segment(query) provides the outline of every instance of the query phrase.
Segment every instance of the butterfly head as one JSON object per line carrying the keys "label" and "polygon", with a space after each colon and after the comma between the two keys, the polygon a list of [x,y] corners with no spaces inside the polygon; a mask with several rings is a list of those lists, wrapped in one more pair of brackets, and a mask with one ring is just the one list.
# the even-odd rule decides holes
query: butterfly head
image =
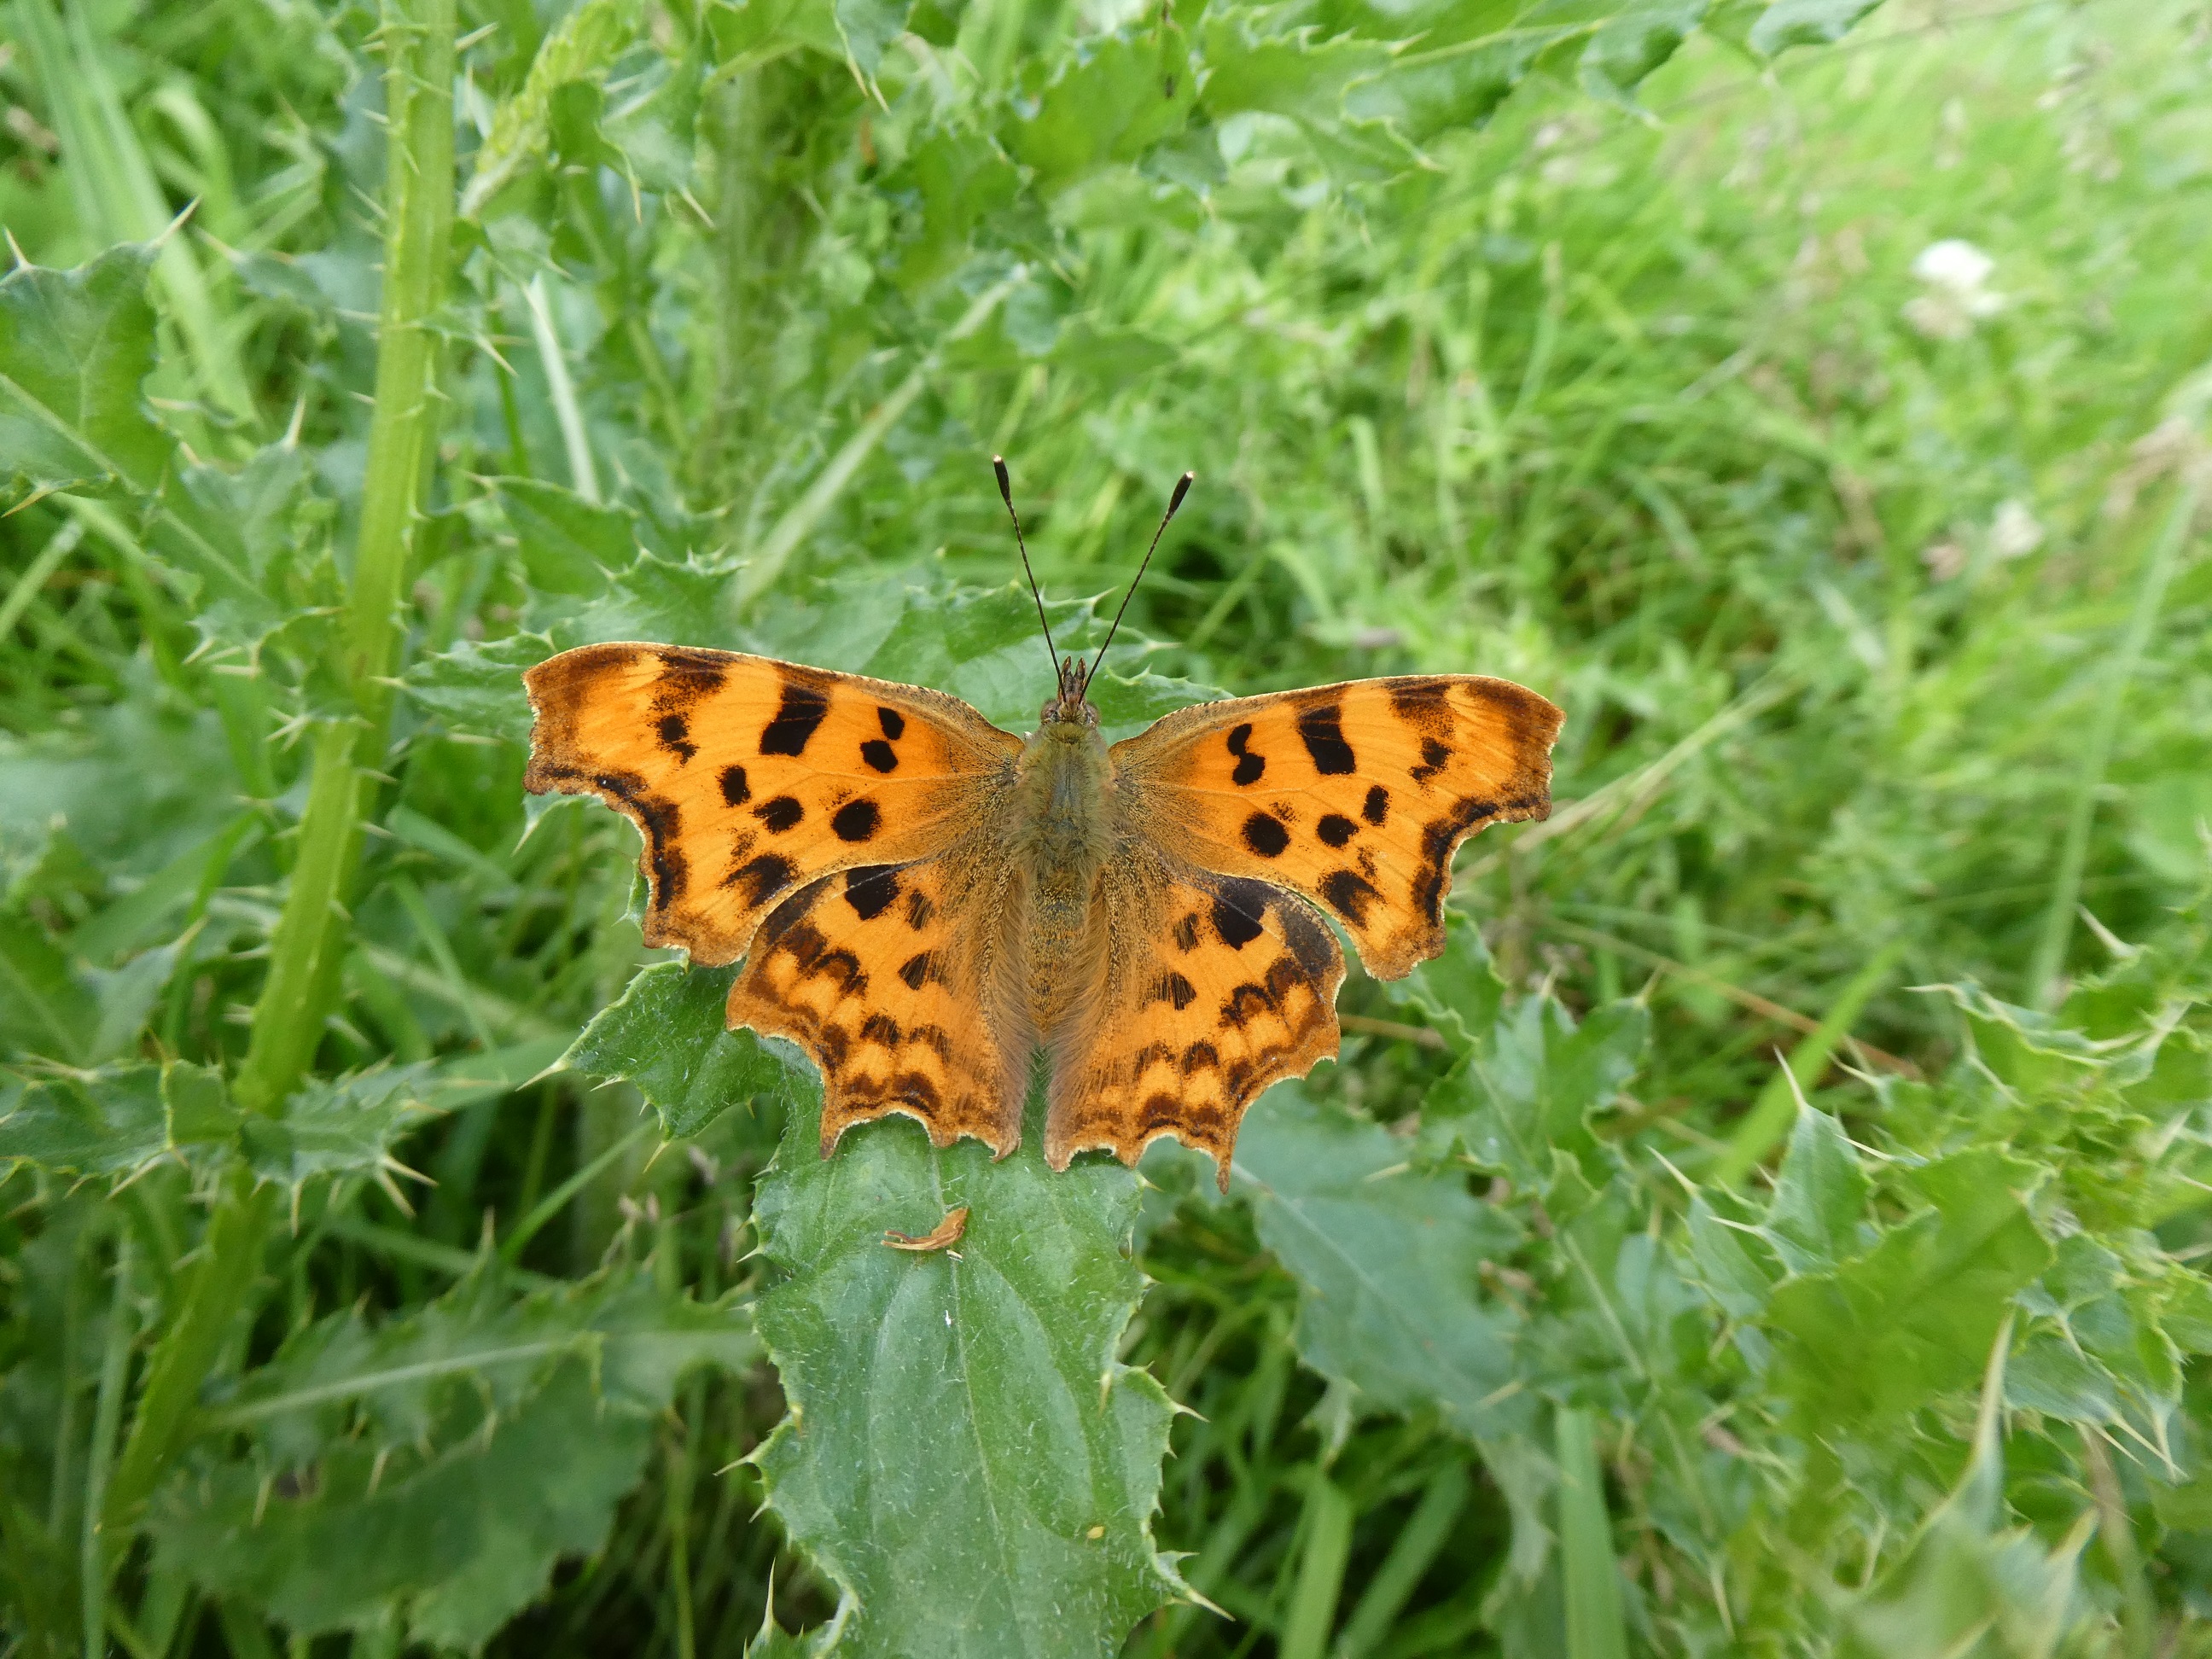
{"label": "butterfly head", "polygon": [[1058,662],[1058,682],[1055,694],[1044,703],[1040,714],[1041,727],[1073,726],[1095,732],[1100,722],[1097,709],[1088,700],[1091,666],[1080,656],[1070,655]]}

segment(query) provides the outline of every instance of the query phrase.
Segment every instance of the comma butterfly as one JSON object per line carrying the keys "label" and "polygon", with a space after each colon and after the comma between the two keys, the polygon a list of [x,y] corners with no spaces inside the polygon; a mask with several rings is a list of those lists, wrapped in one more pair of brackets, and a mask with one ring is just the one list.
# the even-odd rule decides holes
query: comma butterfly
{"label": "comma butterfly", "polygon": [[[643,937],[710,966],[745,959],[727,1000],[727,1024],[793,1039],[822,1071],[823,1156],[852,1125],[900,1112],[917,1119],[939,1146],[972,1135],[1003,1158],[1018,1144],[1034,1054],[1042,1047],[1051,1065],[1044,1156],[1055,1170],[1089,1148],[1133,1162],[1153,1139],[1170,1135],[1212,1156],[1224,1191],[1241,1117],[1263,1089],[1337,1054],[1342,957],[1324,913],[1342,927],[1370,972],[1393,980],[1441,950],[1451,862],[1460,842],[1485,826],[1548,814],[1551,750],[1564,715],[1546,698],[1507,680],[1459,674],[1376,678],[1186,708],[1109,749],[1086,692],[1098,665],[1051,647],[1058,685],[1027,739],[1000,730],[959,699],[921,688],[720,650],[639,643],[586,645],[550,658],[524,676],[535,714],[528,790],[596,794],[637,823],[650,896]],[[1164,532],[1193,479],[1184,474],[1160,526]]]}

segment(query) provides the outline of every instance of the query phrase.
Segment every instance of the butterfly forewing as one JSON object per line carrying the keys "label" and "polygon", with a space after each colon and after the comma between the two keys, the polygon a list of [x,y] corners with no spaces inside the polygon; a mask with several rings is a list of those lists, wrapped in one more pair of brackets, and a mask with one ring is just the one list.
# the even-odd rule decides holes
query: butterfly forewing
{"label": "butterfly forewing", "polygon": [[1510,682],[1468,675],[1375,679],[1194,707],[1175,713],[1112,750],[1122,813],[1167,850],[1207,871],[1288,887],[1320,904],[1346,929],[1368,969],[1381,978],[1399,978],[1443,946],[1443,910],[1454,852],[1466,837],[1490,823],[1542,817],[1549,814],[1550,750],[1564,716],[1550,702]]}
{"label": "butterfly forewing", "polygon": [[789,894],[823,875],[859,866],[902,862],[937,853],[982,815],[1021,744],[957,700],[927,690],[732,653],[617,642],[579,647],[541,663],[524,676],[536,718],[526,787],[534,792],[593,793],[631,817],[646,838],[641,865],[651,889],[645,942],[685,946],[700,963],[726,963],[741,956],[760,921]]}

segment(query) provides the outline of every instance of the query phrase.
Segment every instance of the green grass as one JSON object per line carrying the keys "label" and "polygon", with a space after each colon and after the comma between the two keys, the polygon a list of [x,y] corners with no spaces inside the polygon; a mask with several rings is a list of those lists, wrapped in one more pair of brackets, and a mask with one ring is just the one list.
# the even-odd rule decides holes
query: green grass
{"label": "green grass", "polygon": [[[623,5],[108,6],[14,0],[0,64],[0,216],[26,263],[0,295],[0,1654],[776,1653],[843,1614],[840,1650],[1227,1656],[2200,1653],[2212,1584],[2203,1355],[2212,1351],[2212,960],[2201,909],[2212,816],[2212,41],[2201,5],[1890,3],[1841,40],[1759,62],[1709,33],[1653,38],[1648,79],[1572,32],[1534,60],[1456,49],[1481,7],[1428,7],[1430,59],[1388,66],[1376,9]],[[1229,1198],[1167,1148],[1143,1172],[930,1152],[892,1123],[814,1163],[810,1082],[718,1019],[726,975],[652,963],[637,934],[634,832],[598,807],[526,800],[520,668],[588,638],[665,637],[927,680],[1015,723],[1045,690],[988,457],[1005,453],[1056,626],[1091,639],[1182,469],[1200,477],[1133,607],[1109,723],[1191,699],[1418,669],[1504,674],[1565,707],[1553,821],[1481,836],[1460,858],[1453,951],[1398,987],[1352,977],[1343,1060],[1254,1108]],[[1944,238],[1984,249],[2002,304],[1977,315],[1912,268]],[[972,1201],[967,1280],[874,1243]],[[963,1294],[1014,1286],[970,1337]]]}

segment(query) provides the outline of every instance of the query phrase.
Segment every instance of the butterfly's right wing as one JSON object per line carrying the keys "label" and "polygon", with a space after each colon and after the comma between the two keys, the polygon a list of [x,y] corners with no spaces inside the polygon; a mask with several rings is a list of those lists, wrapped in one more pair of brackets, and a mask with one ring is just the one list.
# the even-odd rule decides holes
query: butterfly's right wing
{"label": "butterfly's right wing", "polygon": [[526,787],[532,792],[593,793],[636,823],[647,842],[641,864],[652,893],[643,931],[647,945],[684,946],[697,963],[722,964],[742,956],[764,916],[807,884],[843,870],[927,859],[970,832],[1007,786],[1020,743],[957,700],[930,690],[738,653],[636,643],[607,643],[566,651],[524,675],[535,716]]}

